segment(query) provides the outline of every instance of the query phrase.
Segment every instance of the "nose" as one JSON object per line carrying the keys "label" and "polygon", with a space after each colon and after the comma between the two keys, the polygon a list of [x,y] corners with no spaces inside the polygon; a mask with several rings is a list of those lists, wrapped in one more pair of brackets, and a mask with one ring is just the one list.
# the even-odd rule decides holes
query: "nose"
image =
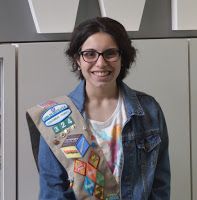
{"label": "nose", "polygon": [[96,63],[97,66],[102,66],[106,65],[106,62],[103,56],[103,55],[100,54]]}

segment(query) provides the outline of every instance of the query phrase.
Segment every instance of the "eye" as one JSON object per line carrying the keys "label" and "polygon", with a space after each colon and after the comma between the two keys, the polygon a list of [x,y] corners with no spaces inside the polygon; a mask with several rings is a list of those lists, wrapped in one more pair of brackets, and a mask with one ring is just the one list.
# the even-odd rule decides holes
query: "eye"
{"label": "eye", "polygon": [[83,51],[82,54],[85,58],[93,58],[97,57],[97,52],[95,51]]}
{"label": "eye", "polygon": [[106,59],[107,57],[108,59],[111,58],[118,57],[119,55],[119,50],[117,49],[107,49],[107,50],[103,52],[103,53]]}

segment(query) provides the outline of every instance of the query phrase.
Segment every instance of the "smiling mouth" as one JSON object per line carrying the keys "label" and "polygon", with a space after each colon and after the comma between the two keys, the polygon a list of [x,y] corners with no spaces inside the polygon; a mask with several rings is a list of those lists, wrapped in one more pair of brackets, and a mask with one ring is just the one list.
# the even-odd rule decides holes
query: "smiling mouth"
{"label": "smiling mouth", "polygon": [[109,75],[112,73],[109,71],[96,71],[92,72],[93,74],[99,77],[104,77]]}

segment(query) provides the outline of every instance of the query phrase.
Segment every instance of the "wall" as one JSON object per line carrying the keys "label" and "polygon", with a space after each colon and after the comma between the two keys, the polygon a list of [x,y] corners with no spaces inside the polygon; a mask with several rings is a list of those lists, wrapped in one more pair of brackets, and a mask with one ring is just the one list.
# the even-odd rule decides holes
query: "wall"
{"label": "wall", "polygon": [[[64,41],[70,39],[70,33],[46,34],[37,34],[36,30],[30,10],[29,5],[27,0],[14,0],[16,1],[8,0],[5,1],[1,0],[0,13],[0,43],[18,42],[53,41]],[[145,38],[163,38],[186,37],[197,37],[197,31],[172,31],[171,12],[171,0],[146,0],[145,6],[139,31],[129,32],[130,37],[134,39]],[[80,23],[83,20],[92,17],[96,16],[100,16],[99,4],[97,0],[80,0],[79,5],[76,22],[76,24]]]}

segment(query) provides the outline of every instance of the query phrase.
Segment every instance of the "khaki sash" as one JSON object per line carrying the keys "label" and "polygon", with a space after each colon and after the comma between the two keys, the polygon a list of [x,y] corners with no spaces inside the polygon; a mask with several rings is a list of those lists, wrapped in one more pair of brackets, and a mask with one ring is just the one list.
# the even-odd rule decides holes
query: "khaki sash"
{"label": "khaki sash", "polygon": [[39,144],[39,138],[41,134],[58,160],[66,170],[75,195],[78,200],[92,199],[111,200],[117,200],[120,190],[119,185],[116,180],[107,164],[105,157],[102,150],[99,146],[87,127],[84,119],[70,99],[66,96],[62,96],[33,107],[27,110],[27,119],[31,135],[32,146],[36,163],[37,163]]}

